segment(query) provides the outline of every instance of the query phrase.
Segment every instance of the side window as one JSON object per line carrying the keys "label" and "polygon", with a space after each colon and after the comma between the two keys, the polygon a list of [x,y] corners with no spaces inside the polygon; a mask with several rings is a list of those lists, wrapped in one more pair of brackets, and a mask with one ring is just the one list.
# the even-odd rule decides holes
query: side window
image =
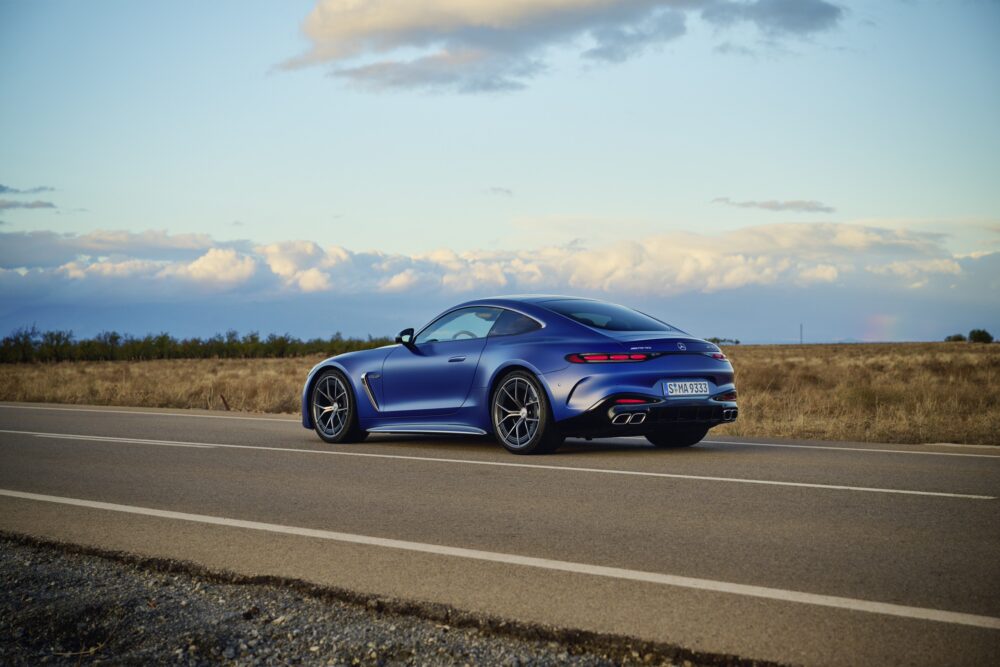
{"label": "side window", "polygon": [[471,307],[453,311],[441,317],[423,330],[415,339],[416,344],[457,340],[467,340],[485,337],[493,326],[501,312],[499,308],[481,307]]}
{"label": "side window", "polygon": [[522,334],[542,328],[538,322],[531,318],[509,310],[504,310],[497,320],[495,325],[488,335],[492,336],[501,336]]}

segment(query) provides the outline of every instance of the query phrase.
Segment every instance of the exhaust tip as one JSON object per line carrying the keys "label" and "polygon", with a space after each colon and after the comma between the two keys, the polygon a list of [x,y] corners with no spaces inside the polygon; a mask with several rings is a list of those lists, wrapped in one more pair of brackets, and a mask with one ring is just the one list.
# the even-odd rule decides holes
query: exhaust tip
{"label": "exhaust tip", "polygon": [[723,418],[723,421],[734,421],[737,417],[738,413],[738,409],[725,409],[722,414]]}
{"label": "exhaust tip", "polygon": [[630,418],[628,424],[641,424],[646,420],[647,414],[643,412],[641,413],[633,413]]}
{"label": "exhaust tip", "polygon": [[612,422],[613,425],[624,425],[629,423],[630,415],[622,413],[624,414],[619,414],[613,417]]}

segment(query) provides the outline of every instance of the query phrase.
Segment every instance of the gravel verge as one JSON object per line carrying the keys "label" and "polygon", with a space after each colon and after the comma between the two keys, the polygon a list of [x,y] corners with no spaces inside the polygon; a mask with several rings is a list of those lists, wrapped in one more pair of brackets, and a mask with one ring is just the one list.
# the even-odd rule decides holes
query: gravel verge
{"label": "gravel verge", "polygon": [[449,607],[365,596],[342,590],[318,587],[304,582],[210,571],[193,564],[103,551],[0,533],[0,665],[71,664],[110,664],[373,665],[407,664],[416,665],[764,665],[732,656],[701,654],[675,646],[614,636],[525,624],[463,612]]}

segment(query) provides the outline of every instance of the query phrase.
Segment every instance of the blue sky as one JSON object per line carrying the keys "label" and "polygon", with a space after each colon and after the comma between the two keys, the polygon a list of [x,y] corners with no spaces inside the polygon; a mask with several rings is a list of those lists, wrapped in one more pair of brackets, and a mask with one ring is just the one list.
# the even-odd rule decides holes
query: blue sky
{"label": "blue sky", "polygon": [[486,294],[537,291],[592,295],[640,306],[695,333],[771,342],[797,338],[799,320],[814,340],[933,339],[978,325],[1000,330],[1000,3],[987,0],[844,2],[817,0],[426,0],[422,2],[25,2],[0,0],[0,332],[32,322],[88,335],[103,329],[204,335],[230,327],[304,335],[386,333],[422,322],[450,303]]}

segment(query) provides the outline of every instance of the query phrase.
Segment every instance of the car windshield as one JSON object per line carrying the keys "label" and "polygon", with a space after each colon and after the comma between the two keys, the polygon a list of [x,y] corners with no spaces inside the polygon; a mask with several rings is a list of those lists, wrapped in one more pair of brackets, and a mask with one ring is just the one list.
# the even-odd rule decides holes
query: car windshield
{"label": "car windshield", "polygon": [[587,326],[608,331],[631,332],[662,331],[678,331],[672,327],[660,321],[634,310],[619,305],[596,301],[577,299],[547,301],[541,304],[546,308]]}

